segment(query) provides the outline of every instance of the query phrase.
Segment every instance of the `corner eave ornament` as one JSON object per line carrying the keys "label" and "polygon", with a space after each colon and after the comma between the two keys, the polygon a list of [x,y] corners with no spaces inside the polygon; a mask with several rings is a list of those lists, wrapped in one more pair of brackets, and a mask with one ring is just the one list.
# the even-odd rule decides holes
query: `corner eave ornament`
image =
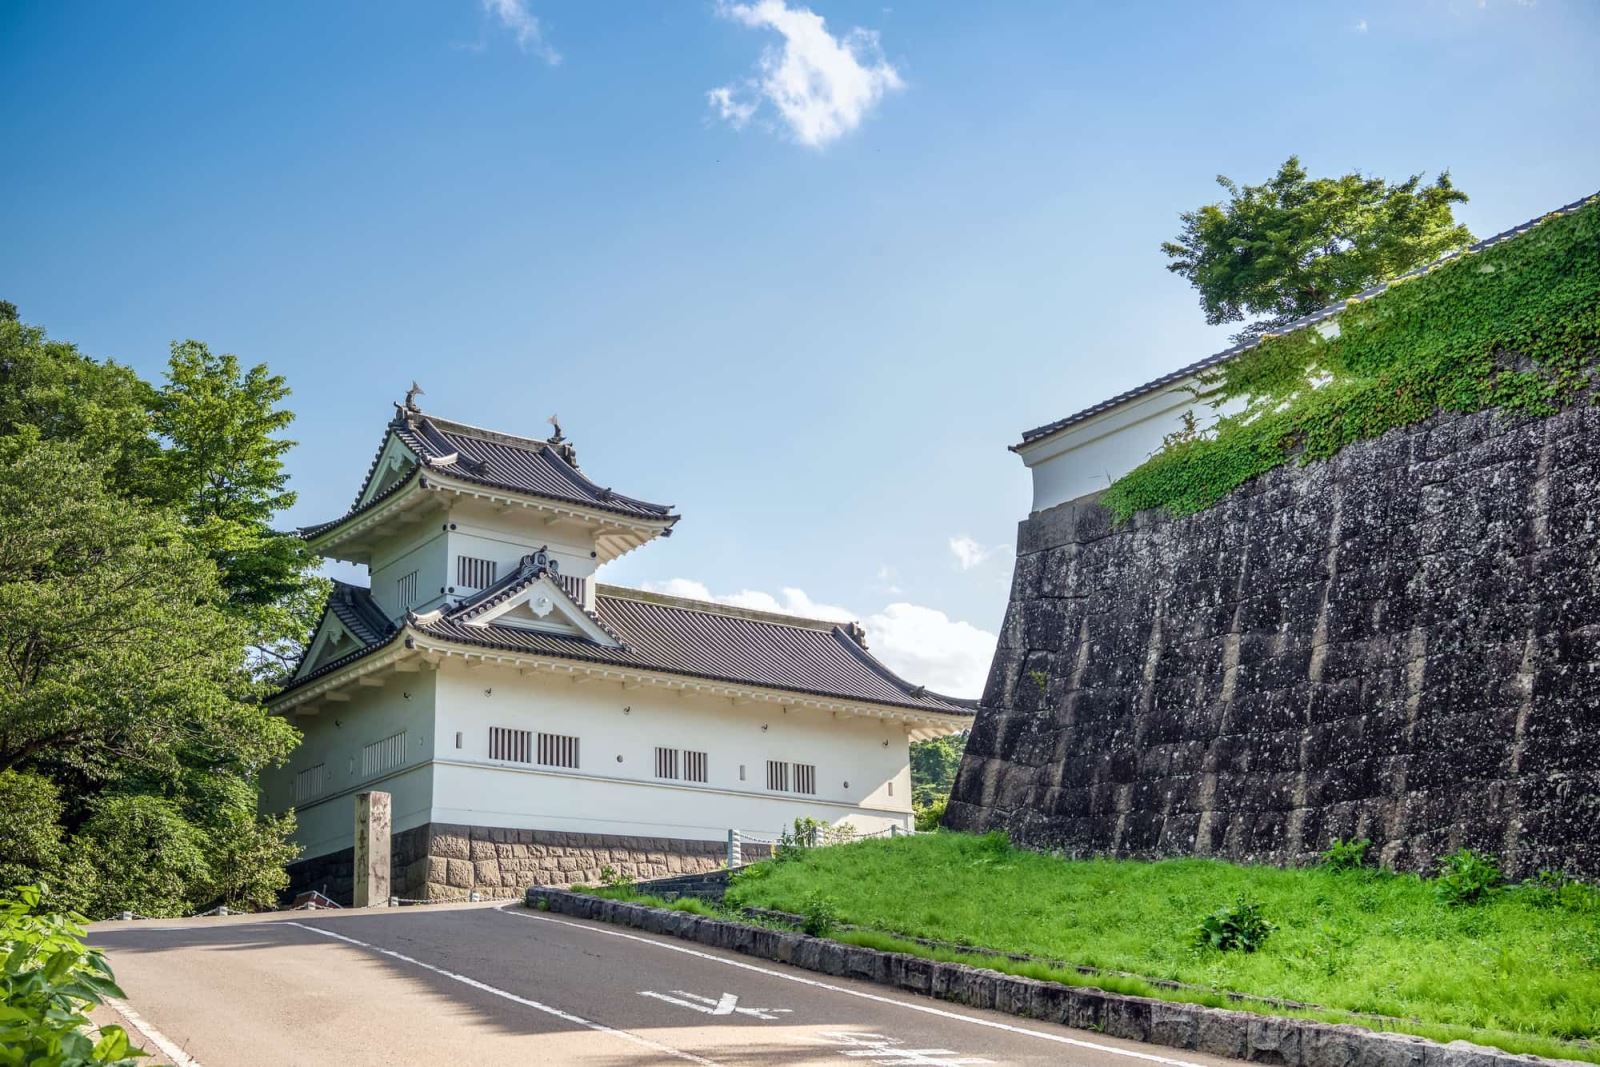
{"label": "corner eave ornament", "polygon": [[408,412],[421,412],[420,406],[416,403],[416,398],[421,395],[425,395],[424,391],[413,379],[410,389],[406,392],[403,405],[404,410]]}

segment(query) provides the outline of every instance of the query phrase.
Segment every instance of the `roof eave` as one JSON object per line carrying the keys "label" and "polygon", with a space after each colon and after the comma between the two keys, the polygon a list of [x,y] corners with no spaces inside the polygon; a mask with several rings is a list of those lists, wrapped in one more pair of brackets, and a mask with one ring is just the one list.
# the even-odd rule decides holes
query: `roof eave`
{"label": "roof eave", "polygon": [[468,644],[429,632],[426,626],[407,627],[416,649],[554,671],[558,674],[584,673],[613,679],[621,683],[631,681],[683,689],[710,689],[726,695],[758,702],[844,711],[867,718],[889,718],[922,722],[927,726],[949,726],[954,733],[971,726],[971,711],[947,710],[912,704],[870,700],[845,695],[755,683],[658,668],[646,668],[553,653],[538,653],[487,644]]}

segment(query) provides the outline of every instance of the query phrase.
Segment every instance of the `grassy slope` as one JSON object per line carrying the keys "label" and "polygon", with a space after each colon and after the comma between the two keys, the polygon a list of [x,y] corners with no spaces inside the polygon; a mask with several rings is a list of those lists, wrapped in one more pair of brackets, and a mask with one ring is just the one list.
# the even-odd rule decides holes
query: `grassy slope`
{"label": "grassy slope", "polygon": [[[1440,902],[1429,884],[1413,876],[1246,867],[1196,859],[1158,862],[1068,861],[1007,847],[993,838],[944,833],[818,849],[796,861],[766,865],[734,887],[731,903],[798,912],[813,893],[832,899],[843,921],[886,932],[979,946],[1224,990],[1311,1003],[1330,1009],[1392,1016],[1421,1023],[1389,1026],[1447,1040],[1462,1036],[1512,1049],[1600,1061],[1600,1050],[1554,1045],[1550,1039],[1590,1038],[1600,1034],[1600,920],[1587,893],[1579,906],[1538,906],[1522,891],[1504,891],[1482,905],[1452,908]],[[1257,954],[1196,951],[1192,933],[1202,918],[1244,893],[1261,902],[1277,929]],[[1075,978],[1079,982],[1173,999],[1210,999]],[[1463,1027],[1499,1032],[1468,1035]]]}

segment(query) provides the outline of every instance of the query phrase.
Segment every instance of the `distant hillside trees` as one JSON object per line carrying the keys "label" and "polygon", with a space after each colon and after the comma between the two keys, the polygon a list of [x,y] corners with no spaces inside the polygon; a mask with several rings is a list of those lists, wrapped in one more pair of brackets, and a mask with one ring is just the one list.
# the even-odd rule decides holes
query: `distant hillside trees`
{"label": "distant hillside trees", "polygon": [[1241,186],[1224,175],[1216,179],[1229,198],[1182,214],[1182,233],[1162,246],[1170,270],[1185,277],[1197,290],[1208,323],[1219,324],[1259,316],[1235,336],[1236,341],[1250,340],[1472,242],[1472,233],[1453,218],[1453,206],[1468,199],[1445,172],[1426,185],[1419,174],[1395,183],[1353,172],[1334,178],[1310,178],[1297,157],[1291,156],[1267,183]]}
{"label": "distant hillside trees", "polygon": [[266,905],[283,882],[293,821],[258,816],[255,783],[261,768],[284,761],[297,739],[292,726],[267,714],[261,702],[303,642],[323,591],[299,538],[271,530],[271,515],[292,502],[282,467],[285,387],[283,380],[191,341],[173,346],[165,382],[153,385],[117,363],[97,361],[21,322],[14,307],[0,303],[0,877],[11,883],[44,879],[69,904],[98,917],[124,908],[151,915],[184,913],[215,903]]}

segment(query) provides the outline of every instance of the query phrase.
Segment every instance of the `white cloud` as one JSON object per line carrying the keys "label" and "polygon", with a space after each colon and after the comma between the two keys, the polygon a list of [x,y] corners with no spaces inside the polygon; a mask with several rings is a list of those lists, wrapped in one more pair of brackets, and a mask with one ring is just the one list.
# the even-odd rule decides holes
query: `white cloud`
{"label": "white cloud", "polygon": [[987,562],[996,556],[1008,552],[1007,546],[1003,545],[988,546],[967,535],[961,535],[949,538],[949,551],[954,555],[961,570],[965,571],[973,569]]}
{"label": "white cloud", "polygon": [[527,9],[527,0],[481,0],[484,11],[495,17],[502,25],[513,34],[520,49],[537,55],[552,66],[559,64],[562,57],[545,39],[539,19]]}
{"label": "white cloud", "polygon": [[1354,28],[1357,33],[1364,33],[1368,32],[1369,26],[1367,20],[1363,18],[1356,21]]}
{"label": "white cloud", "polygon": [[940,610],[904,602],[892,602],[876,613],[864,616],[843,607],[814,601],[801,589],[785,586],[778,597],[756,589],[716,595],[704,583],[692,579],[674,578],[663,581],[642,583],[645,590],[759,610],[838,622],[861,621],[866,628],[869,650],[889,668],[908,681],[952,696],[980,696],[995,650],[997,637],[966,622],[951,619]]}
{"label": "white cloud", "polygon": [[707,100],[718,116],[738,129],[747,124],[764,101],[774,107],[797,142],[817,149],[854,130],[886,94],[905,85],[897,70],[883,58],[877,34],[858,27],[838,38],[828,32],[823,18],[806,7],[789,7],[784,0],[758,0],[752,3],[720,3],[718,13],[752,28],[775,30],[784,38],[782,47],[765,48],[758,64],[758,77],[709,90]]}
{"label": "white cloud", "polygon": [[949,696],[980,697],[987,677],[998,637],[963,621],[950,619],[942,610],[898,601],[863,620],[872,653],[903,678]]}
{"label": "white cloud", "polygon": [[736,97],[732,88],[725,86],[708,91],[707,95],[708,101],[717,112],[719,118],[726,121],[736,129],[742,129],[757,110],[757,102]]}

